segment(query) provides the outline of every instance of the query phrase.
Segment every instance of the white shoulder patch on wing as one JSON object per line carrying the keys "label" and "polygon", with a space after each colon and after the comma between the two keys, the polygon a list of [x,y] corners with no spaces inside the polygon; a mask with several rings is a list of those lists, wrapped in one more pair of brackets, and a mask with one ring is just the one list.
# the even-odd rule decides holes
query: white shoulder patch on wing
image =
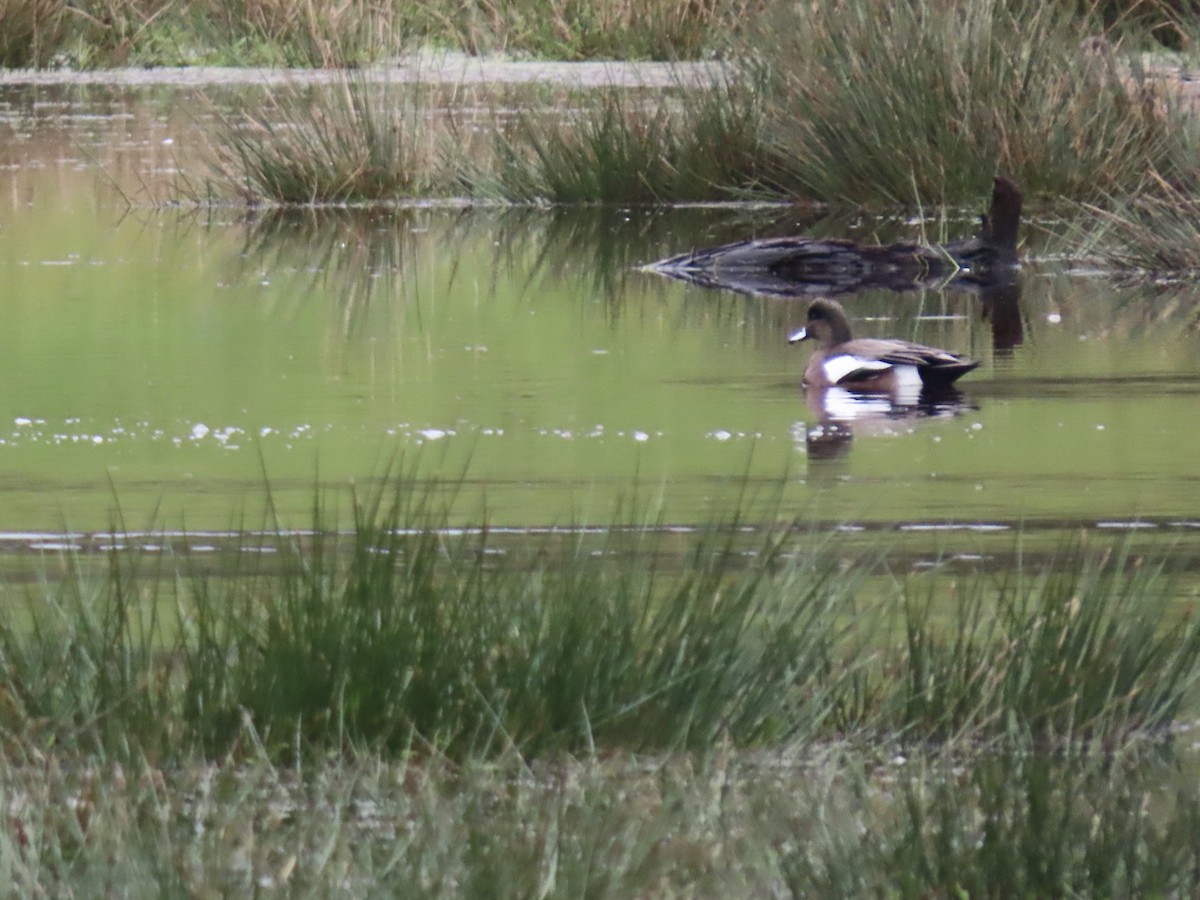
{"label": "white shoulder patch on wing", "polygon": [[885,371],[892,368],[891,364],[883,361],[855,356],[848,354],[842,354],[826,359],[823,364],[823,369],[828,380],[832,384],[837,384],[849,377],[854,376],[864,377],[868,375]]}

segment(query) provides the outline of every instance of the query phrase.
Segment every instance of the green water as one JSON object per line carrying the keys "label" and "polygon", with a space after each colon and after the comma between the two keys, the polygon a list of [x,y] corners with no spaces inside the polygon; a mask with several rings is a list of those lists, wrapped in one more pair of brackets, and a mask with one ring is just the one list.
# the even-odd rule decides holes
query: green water
{"label": "green water", "polygon": [[[980,357],[955,411],[942,417],[881,417],[852,424],[853,438],[836,459],[814,459],[804,437],[819,419],[798,387],[808,347],[789,348],[783,335],[804,318],[804,302],[746,297],[681,285],[635,267],[695,245],[810,226],[789,212],[709,209],[575,211],[424,208],[385,214],[348,211],[248,217],[241,209],[155,210],[144,203],[178,168],[198,171],[206,126],[205,105],[183,90],[75,91],[9,88],[0,97],[0,265],[5,312],[0,349],[0,532],[106,529],[118,502],[128,527],[222,528],[257,519],[268,480],[287,519],[302,525],[317,481],[333,486],[366,483],[396,456],[425,476],[460,482],[455,519],[512,526],[609,521],[636,496],[643,511],[661,500],[668,522],[700,523],[729,508],[746,488],[771,514],[893,526],[948,522],[1076,528],[1140,520],[1173,533],[1200,531],[1200,341],[1195,290],[1114,283],[1029,262],[1020,281],[1021,344],[999,353],[977,297],[956,293],[866,294],[845,300],[859,332],[913,338]],[[136,203],[129,210],[113,182]]]}

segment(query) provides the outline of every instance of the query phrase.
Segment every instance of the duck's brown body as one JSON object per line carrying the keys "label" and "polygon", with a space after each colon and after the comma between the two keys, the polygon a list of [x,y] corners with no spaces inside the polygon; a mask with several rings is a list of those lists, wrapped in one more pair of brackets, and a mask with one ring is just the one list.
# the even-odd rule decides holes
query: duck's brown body
{"label": "duck's brown body", "polygon": [[841,305],[830,299],[818,299],[810,305],[805,326],[789,337],[790,343],[813,339],[819,345],[806,363],[804,384],[819,389],[836,386],[865,391],[895,392],[899,378],[914,373],[925,388],[945,388],[979,364],[975,361],[948,351],[902,340],[871,338],[853,338],[847,317]]}

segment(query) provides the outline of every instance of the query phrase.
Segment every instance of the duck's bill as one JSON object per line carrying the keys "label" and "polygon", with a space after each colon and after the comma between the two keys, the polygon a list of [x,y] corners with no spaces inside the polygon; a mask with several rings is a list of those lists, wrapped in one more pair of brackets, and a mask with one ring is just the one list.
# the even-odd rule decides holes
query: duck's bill
{"label": "duck's bill", "polygon": [[801,328],[792,333],[788,337],[788,343],[792,344],[803,341],[808,337],[806,330],[806,328],[802,327]]}

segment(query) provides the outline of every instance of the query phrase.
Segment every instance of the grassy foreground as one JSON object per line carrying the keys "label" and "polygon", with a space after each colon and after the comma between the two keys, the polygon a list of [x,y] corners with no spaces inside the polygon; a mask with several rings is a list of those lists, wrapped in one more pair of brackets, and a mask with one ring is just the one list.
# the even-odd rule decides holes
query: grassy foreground
{"label": "grassy foreground", "polygon": [[1200,822],[1200,790],[1186,741],[1171,738],[1195,718],[1194,690],[1200,673],[1200,618],[1187,613],[1196,591],[1147,559],[1107,548],[1071,547],[1044,568],[973,575],[891,573],[885,548],[865,557],[793,522],[753,530],[733,519],[686,538],[650,526],[546,534],[499,546],[486,532],[449,529],[437,491],[402,477],[355,503],[353,526],[341,532],[320,502],[307,529],[274,533],[262,547],[214,562],[212,556],[113,549],[104,558],[66,557],[62,573],[8,588],[0,612],[0,876],[19,893],[244,893],[251,890],[342,896],[399,891],[420,896],[539,895],[944,895],[1192,894],[1196,884],[1194,830]]}
{"label": "grassy foreground", "polygon": [[1177,583],[1153,563],[1111,548],[1070,550],[1042,571],[1019,566],[1002,576],[886,576],[887,556],[841,558],[836,541],[790,525],[768,527],[749,542],[737,519],[716,524],[664,558],[666,535],[654,528],[553,536],[514,548],[493,547],[486,533],[450,529],[436,492],[402,479],[356,504],[353,528],[341,534],[320,505],[303,534],[279,533],[269,553],[237,553],[213,574],[190,557],[113,551],[103,574],[87,558],[67,559],[67,573],[0,607],[0,730],[29,750],[73,746],[106,756],[162,762],[243,752],[247,727],[272,760],[293,761],[353,746],[401,756],[417,750],[459,759],[548,753],[705,751],[724,741],[736,748],[767,748],[849,737],[917,742],[958,740],[1121,743],[1132,735],[1161,733],[1178,717],[1200,673],[1200,617],[1179,617]]}
{"label": "grassy foreground", "polygon": [[1200,791],[1187,741],[1170,737],[1195,717],[1194,691],[1200,671],[1200,618],[1186,613],[1195,592],[1146,559],[1103,548],[1070,548],[1044,569],[973,575],[891,573],[884,549],[866,558],[792,522],[753,531],[733,519],[686,539],[652,527],[551,534],[499,547],[485,533],[449,529],[435,491],[401,478],[355,503],[353,527],[341,532],[320,503],[309,528],[269,536],[270,553],[248,551],[231,559],[115,549],[105,559],[67,558],[62,574],[9,588],[0,610],[0,876],[19,893],[218,894],[263,891],[343,897],[397,891],[421,896],[540,895],[906,896],[1191,894],[1197,885],[1194,831],[1200,823]]}
{"label": "grassy foreground", "polygon": [[228,895],[466,897],[667,897],[1194,896],[1198,885],[1195,833],[1200,824],[1200,797],[1194,770],[1141,751],[1094,757],[1045,753],[960,756],[932,753],[888,760],[832,746],[803,761],[783,757],[625,758],[449,765],[443,761],[389,762],[375,757],[336,759],[300,771],[280,769],[260,760],[169,769],[83,760],[66,766],[58,758],[0,768],[7,815],[0,837],[0,874],[16,895]]}

